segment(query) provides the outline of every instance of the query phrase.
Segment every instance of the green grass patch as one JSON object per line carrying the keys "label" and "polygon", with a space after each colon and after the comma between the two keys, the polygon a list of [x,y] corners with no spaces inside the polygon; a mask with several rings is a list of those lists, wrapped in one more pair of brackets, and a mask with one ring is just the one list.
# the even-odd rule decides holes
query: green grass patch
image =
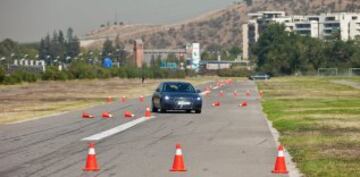
{"label": "green grass patch", "polygon": [[[333,79],[345,79],[349,80],[349,78],[305,77],[282,77],[280,78],[274,78],[269,81],[257,83],[260,90],[264,91],[265,95],[262,101],[263,110],[267,115],[268,119],[272,121],[274,126],[280,133],[280,140],[288,149],[300,169],[306,176],[319,177],[360,176],[360,141],[358,137],[360,136],[360,90],[349,86],[333,83]],[[359,82],[360,78],[351,78],[352,81]]]}

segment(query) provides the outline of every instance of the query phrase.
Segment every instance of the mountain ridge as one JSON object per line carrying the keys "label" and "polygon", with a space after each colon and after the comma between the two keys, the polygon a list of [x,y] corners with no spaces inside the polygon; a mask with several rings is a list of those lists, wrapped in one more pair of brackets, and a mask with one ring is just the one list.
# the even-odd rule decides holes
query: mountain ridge
{"label": "mountain ridge", "polygon": [[[241,25],[247,21],[247,13],[265,10],[282,10],[291,15],[296,14],[302,15],[344,11],[349,12],[360,12],[360,2],[355,0],[247,0],[247,5],[245,2],[241,3],[236,3],[224,9],[216,10],[209,12],[184,22],[167,25],[145,25],[116,27],[112,26],[97,31],[91,35],[86,36],[90,39],[95,36],[101,36],[102,38],[85,47],[92,48],[101,48],[103,41],[107,38],[114,40],[117,35],[119,35],[119,39],[124,43],[127,49],[131,50],[134,39],[141,38],[144,42],[144,48],[183,48],[187,43],[196,42],[201,43],[202,48],[215,48],[222,47],[229,48],[233,46],[241,46],[242,40],[242,30]],[[125,27],[130,27],[129,32],[124,31]]]}

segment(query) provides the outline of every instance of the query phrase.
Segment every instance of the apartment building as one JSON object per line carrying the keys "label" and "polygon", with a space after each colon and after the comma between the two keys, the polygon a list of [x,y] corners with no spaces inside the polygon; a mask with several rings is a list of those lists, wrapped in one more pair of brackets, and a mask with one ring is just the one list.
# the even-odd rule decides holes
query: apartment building
{"label": "apartment building", "polygon": [[286,16],[285,12],[281,11],[261,11],[254,13],[248,13],[248,19],[249,19],[248,23],[243,25],[243,58],[248,60],[249,56],[249,46],[257,41],[262,31],[266,29],[267,25],[271,23],[279,23],[285,25],[285,30],[291,32],[295,32],[298,34],[326,40],[334,35],[338,34],[340,39],[345,41],[347,40],[354,39],[360,35],[360,13],[349,13],[345,12],[337,13],[325,13],[318,15],[296,15]]}

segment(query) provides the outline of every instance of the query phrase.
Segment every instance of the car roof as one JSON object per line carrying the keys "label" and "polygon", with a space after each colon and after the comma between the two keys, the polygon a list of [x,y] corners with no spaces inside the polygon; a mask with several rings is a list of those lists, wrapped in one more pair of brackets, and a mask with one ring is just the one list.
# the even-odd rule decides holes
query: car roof
{"label": "car roof", "polygon": [[192,83],[181,81],[167,81],[165,82],[161,82],[164,84],[174,84],[179,83],[186,84],[190,84]]}

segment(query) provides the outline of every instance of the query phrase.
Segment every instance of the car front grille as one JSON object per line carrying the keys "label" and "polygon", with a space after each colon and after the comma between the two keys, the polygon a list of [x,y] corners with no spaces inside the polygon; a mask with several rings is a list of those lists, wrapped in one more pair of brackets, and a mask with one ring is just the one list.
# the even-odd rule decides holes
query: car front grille
{"label": "car front grille", "polygon": [[[193,99],[191,98],[176,98],[175,100],[174,98],[175,108],[176,109],[192,109],[193,101]],[[187,105],[181,105],[177,104],[181,101],[185,102],[189,102],[191,104]]]}

